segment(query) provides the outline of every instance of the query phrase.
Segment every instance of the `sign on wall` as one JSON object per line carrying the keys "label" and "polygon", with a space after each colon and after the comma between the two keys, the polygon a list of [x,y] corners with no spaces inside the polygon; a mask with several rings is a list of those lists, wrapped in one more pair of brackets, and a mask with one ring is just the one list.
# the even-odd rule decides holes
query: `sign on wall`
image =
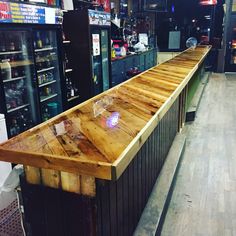
{"label": "sign on wall", "polygon": [[111,15],[109,13],[96,11],[92,10],[88,10],[89,20],[89,24],[91,25],[95,25],[110,26],[111,24]]}
{"label": "sign on wall", "polygon": [[41,24],[55,24],[59,23],[57,20],[57,13],[58,9],[40,6],[18,3],[14,3],[10,2],[0,1],[0,23],[20,23]]}
{"label": "sign on wall", "polygon": [[217,4],[217,0],[200,0],[199,3],[201,5],[216,5]]}

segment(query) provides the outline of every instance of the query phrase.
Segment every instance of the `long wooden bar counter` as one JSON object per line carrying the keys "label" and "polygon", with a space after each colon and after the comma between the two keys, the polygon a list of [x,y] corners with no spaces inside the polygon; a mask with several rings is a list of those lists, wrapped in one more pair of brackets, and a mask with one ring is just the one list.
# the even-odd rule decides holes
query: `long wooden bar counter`
{"label": "long wooden bar counter", "polygon": [[[21,183],[26,195],[25,202],[28,206],[29,222],[34,214],[30,208],[34,208],[40,196],[45,198],[45,191],[36,190],[35,186],[42,188],[48,187],[50,193],[57,199],[58,192],[52,193],[51,189],[62,189],[61,195],[65,196],[66,192],[74,192],[70,197],[78,204],[71,206],[75,215],[80,214],[82,218],[81,209],[89,215],[79,222],[84,231],[79,230],[67,235],[131,235],[136,225],[149,194],[163,164],[169,148],[175,136],[184,121],[184,107],[186,95],[186,86],[205,58],[210,50],[210,46],[198,46],[194,49],[188,49],[171,60],[152,68],[137,76],[47,121],[0,145],[0,160],[10,162],[23,164],[25,168],[25,180]],[[48,234],[53,227],[52,220],[49,227],[46,221],[50,220],[50,214],[43,212],[41,221],[35,224],[31,222],[31,231],[36,235],[64,235],[65,228],[72,228],[72,222],[68,223],[64,218],[54,223],[58,226],[59,221],[63,221],[63,229],[53,230],[53,234]],[[60,205],[70,201],[67,194],[66,197],[60,197]],[[44,202],[44,209],[49,208],[48,204]],[[31,196],[26,194],[30,187]],[[43,219],[46,213],[47,220]],[[125,228],[127,223],[129,229]]]}

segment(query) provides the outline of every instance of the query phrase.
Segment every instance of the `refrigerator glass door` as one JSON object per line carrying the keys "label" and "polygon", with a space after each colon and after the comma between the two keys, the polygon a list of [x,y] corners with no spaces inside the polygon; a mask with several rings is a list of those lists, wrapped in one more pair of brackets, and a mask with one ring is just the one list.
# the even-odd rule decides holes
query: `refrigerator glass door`
{"label": "refrigerator glass door", "polygon": [[0,60],[1,74],[0,76],[3,89],[2,95],[4,96],[5,103],[5,107],[4,111],[6,116],[6,120],[10,138],[28,129],[37,124],[36,105],[33,86],[34,71],[34,63],[32,49],[30,41],[32,43],[31,35],[29,31],[19,30],[14,31],[8,30],[2,30],[0,33]]}
{"label": "refrigerator glass door", "polygon": [[61,85],[60,87],[60,71],[58,57],[58,53],[57,36],[56,31],[50,30],[34,30],[34,50],[36,66],[37,76],[37,82],[40,100],[41,118],[43,122],[54,116],[60,113],[62,110]]}
{"label": "refrigerator glass door", "polygon": [[8,138],[6,126],[5,121],[4,115],[2,114],[0,114],[0,143],[1,143],[7,140]]}
{"label": "refrigerator glass door", "polygon": [[102,64],[102,68],[103,86],[103,91],[109,89],[109,68],[108,49],[108,31],[106,30],[101,30],[101,46]]}
{"label": "refrigerator glass door", "polygon": [[230,19],[230,23],[228,28],[228,32],[227,39],[228,43],[226,51],[225,64],[225,71],[228,72],[235,72],[236,70],[236,16],[234,15],[232,15]]}
{"label": "refrigerator glass door", "polygon": [[[11,172],[11,164],[6,162],[0,162],[0,187],[2,186],[10,172]],[[3,114],[0,114],[0,143],[1,143],[7,140],[7,133],[5,121],[4,116]]]}

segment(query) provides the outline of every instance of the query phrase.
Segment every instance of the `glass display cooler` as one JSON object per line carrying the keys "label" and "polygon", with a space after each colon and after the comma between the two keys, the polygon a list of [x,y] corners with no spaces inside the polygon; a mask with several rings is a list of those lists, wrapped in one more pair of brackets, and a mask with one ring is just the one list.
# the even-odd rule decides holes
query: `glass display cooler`
{"label": "glass display cooler", "polygon": [[80,97],[80,102],[88,99],[110,88],[111,82],[110,80],[111,76],[111,65],[110,61],[111,53],[110,26],[111,22],[109,13],[91,10],[78,10],[65,12],[63,20],[63,29],[65,41],[70,42],[69,49],[66,56],[69,58],[70,66],[70,75],[71,84],[75,86]]}
{"label": "glass display cooler", "polygon": [[228,72],[235,72],[236,70],[236,15],[234,14],[235,15],[231,15],[230,22],[228,29],[227,36],[227,45],[225,61],[225,71]]}
{"label": "glass display cooler", "polygon": [[[56,16],[55,9],[51,10],[50,8],[33,6],[27,4],[9,3],[3,3],[8,5],[10,11],[8,19],[1,18],[0,39],[0,98],[1,102],[0,107],[0,112],[5,114],[8,134],[10,138],[60,113],[62,110],[61,79],[62,69],[59,58],[60,53],[58,49],[61,42],[57,36],[61,34],[61,26],[55,22]],[[37,17],[37,9],[40,13],[37,19],[30,21],[26,20],[22,22],[16,21],[23,12],[21,19],[28,19],[26,13],[25,9],[34,11]],[[46,15],[42,15],[48,10],[54,13],[54,24],[45,22]],[[15,7],[21,8],[21,12],[14,12]]]}

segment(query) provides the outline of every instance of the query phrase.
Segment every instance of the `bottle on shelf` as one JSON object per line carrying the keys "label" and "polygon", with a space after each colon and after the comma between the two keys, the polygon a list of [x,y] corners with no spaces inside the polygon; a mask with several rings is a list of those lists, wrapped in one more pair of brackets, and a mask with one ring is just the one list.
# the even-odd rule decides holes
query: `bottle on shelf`
{"label": "bottle on shelf", "polygon": [[9,62],[11,60],[7,59],[4,59],[0,64],[1,68],[2,78],[4,80],[8,80],[12,78],[12,75],[11,66]]}
{"label": "bottle on shelf", "polygon": [[14,136],[20,133],[20,127],[18,123],[16,118],[14,118],[16,117],[12,118],[10,129],[10,135],[13,136]]}
{"label": "bottle on shelf", "polygon": [[20,36],[21,35],[19,35],[15,36],[15,40],[14,38],[15,44],[15,50],[17,51],[21,51],[22,49],[21,41]]}
{"label": "bottle on shelf", "polygon": [[11,40],[9,47],[9,51],[15,51],[15,43],[12,41]]}
{"label": "bottle on shelf", "polygon": [[12,78],[16,78],[19,77],[19,73],[18,68],[12,68]]}
{"label": "bottle on shelf", "polygon": [[11,89],[12,91],[11,96],[12,94],[12,98],[16,101],[16,107],[18,107],[24,105],[23,96],[24,92],[24,88],[22,88],[23,85],[19,83],[15,84],[16,83],[12,83]]}
{"label": "bottle on shelf", "polygon": [[48,82],[53,80],[54,78],[54,76],[52,72],[48,72],[47,75]]}
{"label": "bottle on shelf", "polygon": [[7,110],[13,109],[21,106],[27,103],[28,102],[27,98],[28,98],[27,94],[27,90],[25,89],[24,80],[19,80],[21,81],[14,81],[5,85],[4,86],[6,101]]}
{"label": "bottle on shelf", "polygon": [[50,45],[50,41],[48,35],[45,35],[45,39],[44,44],[49,47]]}
{"label": "bottle on shelf", "polygon": [[27,51],[27,47],[23,42],[22,47],[22,60],[25,59],[27,59],[28,55]]}
{"label": "bottle on shelf", "polygon": [[48,111],[48,109],[46,106],[43,110],[42,116],[42,120],[44,121],[48,121],[46,120],[50,119],[50,115]]}
{"label": "bottle on shelf", "polygon": [[43,45],[40,34],[41,33],[37,32],[36,37],[36,46],[39,50],[40,49],[44,46]]}
{"label": "bottle on shelf", "polygon": [[52,88],[49,86],[47,86],[43,88],[43,92],[44,96],[50,96],[53,92],[52,93]]}
{"label": "bottle on shelf", "polygon": [[12,118],[11,117],[10,126],[10,135],[13,136],[14,136],[20,133],[25,131],[30,128],[33,127],[33,121],[31,117],[31,114],[28,107],[25,108],[19,111],[14,112],[14,114]]}
{"label": "bottle on shelf", "polygon": [[19,70],[20,77],[21,76],[25,76],[25,69],[23,68]]}
{"label": "bottle on shelf", "polygon": [[0,33],[0,52],[5,52],[6,50],[5,41],[5,37],[4,33]]}
{"label": "bottle on shelf", "polygon": [[71,81],[70,80],[70,84],[69,85],[71,93],[70,96],[73,97],[75,96],[75,91]]}
{"label": "bottle on shelf", "polygon": [[75,91],[72,83],[70,78],[66,76],[66,81],[67,95],[67,99],[71,99],[70,98],[75,96]]}
{"label": "bottle on shelf", "polygon": [[67,55],[65,53],[65,58],[64,65],[65,69],[69,68],[69,61]]}
{"label": "bottle on shelf", "polygon": [[38,83],[39,85],[43,84],[43,79],[41,74],[39,74],[38,77]]}
{"label": "bottle on shelf", "polygon": [[27,107],[23,109],[23,113],[27,120],[27,129],[33,127],[34,122],[33,121],[31,115],[31,113],[28,107]]}
{"label": "bottle on shelf", "polygon": [[44,67],[47,68],[51,67],[52,66],[51,61],[48,55],[45,59],[44,63]]}
{"label": "bottle on shelf", "polygon": [[28,124],[26,123],[28,123],[27,119],[23,113],[19,112],[19,116],[17,117],[19,117],[20,129],[22,132],[27,130],[28,126]]}
{"label": "bottle on shelf", "polygon": [[5,52],[6,51],[6,47],[4,42],[1,36],[0,41],[0,52]]}
{"label": "bottle on shelf", "polygon": [[17,61],[17,56],[13,54],[10,56],[10,62],[14,62]]}

